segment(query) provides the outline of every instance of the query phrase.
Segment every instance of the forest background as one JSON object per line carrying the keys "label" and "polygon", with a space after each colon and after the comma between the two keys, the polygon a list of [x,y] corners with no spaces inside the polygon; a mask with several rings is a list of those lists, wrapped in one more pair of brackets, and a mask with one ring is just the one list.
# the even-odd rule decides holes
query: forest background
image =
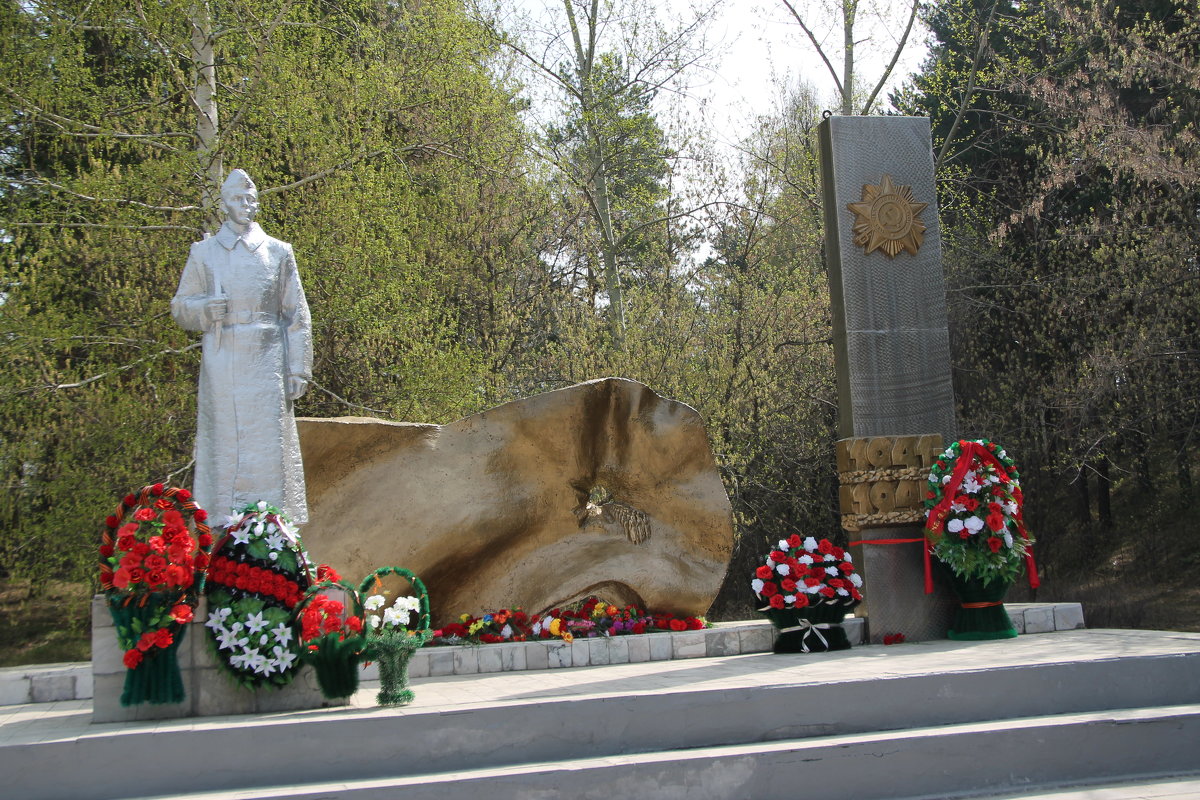
{"label": "forest background", "polygon": [[[190,484],[198,342],[171,322],[168,308],[189,244],[220,224],[214,199],[225,170],[242,166],[259,182],[264,229],[294,244],[314,319],[315,381],[296,413],[444,423],[503,402],[611,374],[636,379],[702,413],[736,516],[736,552],[712,618],[747,617],[746,576],[767,543],[797,531],[837,538],[834,376],[814,134],[822,112],[923,114],[932,118],[960,435],[998,440],[1019,460],[1044,581],[1036,599],[1083,600],[1090,624],[1200,630],[1200,526],[1194,513],[1200,400],[1200,14],[1195,0],[965,0],[778,4],[779,18],[827,69],[828,94],[795,75],[781,76],[777,98],[742,134],[715,130],[684,103],[714,67],[708,24],[722,5],[656,16],[652,4],[563,0],[526,19],[462,0],[5,0],[0,10],[0,483],[0,646],[6,663],[84,658],[98,521],[121,493],[153,480]],[[918,46],[927,54],[913,75],[897,74],[890,53]]]}

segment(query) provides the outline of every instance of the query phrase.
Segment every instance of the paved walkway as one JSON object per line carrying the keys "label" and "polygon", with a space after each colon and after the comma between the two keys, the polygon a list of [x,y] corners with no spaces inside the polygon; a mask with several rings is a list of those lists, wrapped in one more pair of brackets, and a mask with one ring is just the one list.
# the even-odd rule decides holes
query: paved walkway
{"label": "paved walkway", "polygon": [[[413,681],[416,700],[405,708],[382,708],[374,704],[378,683],[364,683],[348,707],[268,715],[194,718],[142,722],[91,724],[91,700],[0,707],[0,747],[43,741],[61,741],[147,730],[229,728],[253,722],[329,717],[403,715],[419,710],[449,713],[470,707],[515,705],[552,697],[582,698],[625,695],[631,692],[680,692],[748,686],[780,686],[895,677],[944,672],[975,672],[986,668],[1111,659],[1131,655],[1169,655],[1200,652],[1200,634],[1146,631],[1080,630],[994,642],[968,643],[942,641],[856,648],[848,652],[814,655],[783,655],[761,654],[538,671],[424,678]],[[988,800],[1146,800],[1166,798],[1200,798],[1200,775],[1186,778],[1088,788],[1045,789],[997,796]]]}

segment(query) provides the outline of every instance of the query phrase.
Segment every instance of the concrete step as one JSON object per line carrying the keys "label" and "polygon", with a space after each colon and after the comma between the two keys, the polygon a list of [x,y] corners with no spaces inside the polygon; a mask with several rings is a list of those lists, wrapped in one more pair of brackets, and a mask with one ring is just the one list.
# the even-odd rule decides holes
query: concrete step
{"label": "concrete step", "polygon": [[355,778],[236,791],[170,794],[154,800],[211,800],[235,797],[239,800],[374,800],[380,796],[400,800],[469,800],[485,795],[491,800],[548,800],[564,797],[601,800],[616,798],[715,800],[793,796],[801,786],[859,800],[898,800],[902,798],[946,798],[1070,781],[1094,781],[1135,774],[1192,771],[1198,767],[1195,742],[1200,741],[1200,704],[1173,707],[1040,717],[909,730],[620,755],[606,755],[434,773],[406,774],[381,779]]}
{"label": "concrete step", "polygon": [[[372,687],[365,687],[347,709],[132,723],[87,724],[90,709],[79,702],[20,706],[0,718],[0,774],[11,777],[8,787],[27,800],[68,797],[83,800],[167,794],[182,787],[197,792],[378,780],[472,769],[505,770],[516,764],[571,765],[595,758],[676,758],[696,749],[729,747],[765,748],[766,753],[788,752],[805,740],[861,736],[874,737],[947,725],[981,725],[1007,731],[1006,721],[1068,714],[1119,715],[1127,710],[1200,703],[1200,635],[1158,632],[1081,630],[988,643],[933,642],[814,655],[746,655],[518,673],[432,678],[415,681],[416,702],[402,709],[375,708]],[[118,764],[137,763],[130,777],[123,779]],[[1150,711],[1143,711],[1139,724],[1151,725]]]}

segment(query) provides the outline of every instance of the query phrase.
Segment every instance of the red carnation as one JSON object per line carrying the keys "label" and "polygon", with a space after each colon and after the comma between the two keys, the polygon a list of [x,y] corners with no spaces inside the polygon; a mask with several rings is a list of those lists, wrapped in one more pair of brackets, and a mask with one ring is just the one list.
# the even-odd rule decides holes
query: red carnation
{"label": "red carnation", "polygon": [[809,600],[807,594],[798,594],[795,598],[794,607],[799,608],[803,608],[809,606]]}
{"label": "red carnation", "polygon": [[818,551],[824,554],[831,554],[834,546],[826,539],[821,539],[818,544]]}
{"label": "red carnation", "polygon": [[161,510],[173,509],[174,505],[172,501],[166,498],[161,498],[155,501],[154,506],[155,507]]}
{"label": "red carnation", "polygon": [[209,548],[212,544],[213,539],[210,533],[201,533],[198,538],[198,542],[199,546],[206,549]]}
{"label": "red carnation", "polygon": [[687,626],[689,630],[698,630],[704,628],[704,624],[698,618],[694,617],[689,617],[686,621]]}
{"label": "red carnation", "polygon": [[854,572],[854,564],[845,561],[838,564],[838,569],[845,574],[849,574]]}
{"label": "red carnation", "polygon": [[987,539],[987,544],[993,553],[998,553],[1004,543],[999,537],[992,536]]}
{"label": "red carnation", "polygon": [[143,659],[143,653],[137,649],[131,649],[126,651],[123,657],[124,665],[129,669],[136,669]]}
{"label": "red carnation", "polygon": [[137,649],[144,652],[155,646],[155,632],[149,631],[142,634],[136,645]]}
{"label": "red carnation", "polygon": [[779,609],[783,609],[786,605],[783,595],[776,594],[770,598],[769,603],[772,608]]}
{"label": "red carnation", "polygon": [[121,526],[120,530],[118,532],[118,536],[123,537],[132,537],[136,535],[140,527],[138,523],[134,522],[130,522]]}
{"label": "red carnation", "polygon": [[832,588],[828,586],[825,586],[818,590],[818,592],[827,598],[832,598],[836,595],[836,591]]}
{"label": "red carnation", "polygon": [[860,591],[856,588],[850,588],[851,597],[857,601],[862,601],[862,595]]}
{"label": "red carnation", "polygon": [[992,513],[987,516],[986,522],[989,529],[994,532],[998,532],[1004,528],[1005,522],[1003,515],[999,513]]}
{"label": "red carnation", "polygon": [[773,574],[772,568],[765,565],[762,565],[757,568],[755,573],[758,578],[763,580],[767,580],[771,578]]}
{"label": "red carnation", "polygon": [[341,576],[332,567],[327,564],[320,564],[317,568],[317,578],[318,582],[330,581],[334,582],[341,581]]}
{"label": "red carnation", "polygon": [[193,611],[191,607],[185,604],[177,604],[171,609],[170,614],[173,620],[180,624],[185,624],[189,622],[193,619]]}
{"label": "red carnation", "polygon": [[801,537],[797,534],[792,534],[788,539],[788,544],[790,548],[798,548],[802,547],[803,541]]}
{"label": "red carnation", "polygon": [[140,567],[134,567],[129,569],[128,575],[129,575],[129,583],[138,583],[143,581],[145,577],[144,570]]}
{"label": "red carnation", "polygon": [[191,499],[192,495],[190,491],[185,489],[181,489],[177,491],[176,495],[180,502],[185,503]]}
{"label": "red carnation", "polygon": [[634,624],[631,629],[631,633],[638,635],[645,633],[646,627],[644,622],[639,621]]}
{"label": "red carnation", "polygon": [[119,523],[119,520],[116,516],[110,515],[105,518],[105,523],[108,528],[116,528]]}
{"label": "red carnation", "polygon": [[672,619],[669,624],[670,630],[677,632],[683,631],[687,629],[687,624],[683,620],[677,619]]}
{"label": "red carnation", "polygon": [[123,500],[123,504],[127,506],[134,506],[137,502],[136,496],[133,494],[127,494]]}
{"label": "red carnation", "polygon": [[970,533],[968,529],[965,528],[959,532],[959,536],[961,540],[966,540],[970,538]]}
{"label": "red carnation", "polygon": [[769,597],[778,593],[778,587],[773,581],[765,581],[760,594],[764,596]]}
{"label": "red carnation", "polygon": [[786,554],[781,551],[777,550],[770,551],[769,558],[777,564],[783,563],[786,558]]}
{"label": "red carnation", "polygon": [[140,521],[151,521],[157,519],[157,514],[152,508],[139,508],[134,514],[134,519]]}
{"label": "red carnation", "polygon": [[198,522],[203,522],[207,520],[209,514],[205,510],[201,508],[197,508],[194,512],[194,519]]}
{"label": "red carnation", "polygon": [[363,626],[361,618],[355,615],[347,618],[346,621],[346,626],[355,633],[361,633]]}
{"label": "red carnation", "polygon": [[977,509],[979,504],[978,501],[970,497],[963,497],[961,504],[965,506],[968,511],[973,512]]}
{"label": "red carnation", "polygon": [[791,593],[796,590],[796,583],[792,578],[788,577],[779,582],[781,587],[784,592]]}
{"label": "red carnation", "polygon": [[165,486],[161,483],[155,483],[151,488],[151,493],[156,496],[162,494]]}
{"label": "red carnation", "polygon": [[107,544],[100,546],[99,552],[101,556],[105,558],[113,557],[114,553],[114,546]]}
{"label": "red carnation", "polygon": [[804,578],[805,585],[809,587],[818,586],[822,583],[822,579],[813,576],[809,576]]}
{"label": "red carnation", "polygon": [[161,648],[169,647],[173,642],[173,635],[170,630],[166,628],[162,628],[157,631],[154,636],[154,644]]}

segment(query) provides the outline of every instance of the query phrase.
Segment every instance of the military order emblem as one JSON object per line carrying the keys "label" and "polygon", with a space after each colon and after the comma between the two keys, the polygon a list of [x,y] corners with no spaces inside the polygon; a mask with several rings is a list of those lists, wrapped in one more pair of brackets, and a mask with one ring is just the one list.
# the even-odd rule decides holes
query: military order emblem
{"label": "military order emblem", "polygon": [[879,248],[891,259],[902,250],[907,250],[911,255],[916,255],[923,241],[926,226],[919,216],[928,204],[915,202],[911,186],[893,184],[891,176],[884,174],[879,185],[863,184],[862,202],[850,203],[846,207],[857,215],[854,227],[854,244],[864,247],[867,255]]}

